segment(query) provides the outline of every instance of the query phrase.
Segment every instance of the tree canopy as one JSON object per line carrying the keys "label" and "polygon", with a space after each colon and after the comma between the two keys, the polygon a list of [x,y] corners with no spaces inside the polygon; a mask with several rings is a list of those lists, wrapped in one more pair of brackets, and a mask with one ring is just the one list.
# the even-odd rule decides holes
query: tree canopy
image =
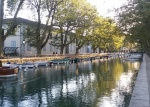
{"label": "tree canopy", "polygon": [[[91,6],[86,0],[33,0],[8,0],[7,5],[9,6],[7,10],[12,14],[14,15],[14,20],[10,26],[6,34],[4,35],[10,35],[15,29],[17,25],[15,22],[16,16],[17,18],[18,12],[22,10],[20,9],[28,8],[32,14],[31,13],[32,18],[36,21],[36,25],[29,25],[26,27],[26,31],[24,35],[29,45],[37,49],[37,55],[41,55],[41,49],[48,43],[49,37],[51,40],[50,44],[60,49],[60,53],[63,54],[64,48],[67,48],[70,44],[74,43],[76,46],[76,53],[85,45],[91,45],[93,52],[97,49],[107,50],[112,51],[119,51],[122,46],[124,37],[123,37],[120,29],[117,25],[112,19],[103,17],[98,15],[98,13],[95,7]],[[125,26],[126,22],[122,22],[122,27],[120,28],[125,28]],[[131,23],[126,27],[129,28],[133,28]],[[123,13],[122,12],[122,16],[128,16]],[[4,42],[6,40],[4,39],[0,39]],[[120,17],[120,21],[124,19]],[[4,47],[0,47],[1,49]],[[137,24],[134,23],[136,26]]]}
{"label": "tree canopy", "polygon": [[[150,25],[150,1],[148,0],[132,0],[134,1],[130,2],[126,5],[122,6],[119,10],[120,11],[118,15],[119,16],[118,20],[119,18],[119,24],[122,29],[126,35],[127,40],[132,43],[138,42],[143,46],[143,50],[144,48],[148,51],[149,51],[150,43],[150,29],[149,31]],[[138,40],[140,41],[137,41]]]}

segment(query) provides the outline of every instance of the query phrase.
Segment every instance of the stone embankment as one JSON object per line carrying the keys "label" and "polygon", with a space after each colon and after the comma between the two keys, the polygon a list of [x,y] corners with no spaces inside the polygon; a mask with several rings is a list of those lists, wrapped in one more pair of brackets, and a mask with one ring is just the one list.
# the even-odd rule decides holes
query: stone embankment
{"label": "stone embankment", "polygon": [[150,85],[150,66],[149,68],[150,64],[150,57],[146,55],[143,56],[143,61],[140,67],[137,77],[134,89],[132,95],[130,102],[129,107],[150,107],[150,102],[149,95],[150,87],[149,89]]}
{"label": "stone embankment", "polygon": [[85,54],[73,55],[75,54],[71,55],[53,55],[49,56],[35,57],[10,57],[3,59],[0,60],[4,63],[7,63],[8,61],[12,63],[20,63],[29,62],[44,61],[52,60],[56,59],[60,59],[65,57],[74,58],[83,58],[98,57],[108,55],[106,53],[102,53],[100,54],[96,53],[94,54]]}

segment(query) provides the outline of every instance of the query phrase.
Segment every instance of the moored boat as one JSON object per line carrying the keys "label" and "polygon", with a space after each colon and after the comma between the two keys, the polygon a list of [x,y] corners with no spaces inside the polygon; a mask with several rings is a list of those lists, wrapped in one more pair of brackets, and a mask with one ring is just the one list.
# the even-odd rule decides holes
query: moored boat
{"label": "moored boat", "polygon": [[124,59],[128,61],[137,61],[142,59],[142,54],[127,54],[127,56],[126,54]]}
{"label": "moored boat", "polygon": [[59,59],[51,60],[47,61],[51,64],[66,64],[71,62],[71,59],[69,58],[62,58],[64,59]]}
{"label": "moored boat", "polygon": [[11,68],[3,67],[2,65],[2,61],[0,61],[0,77],[9,77],[16,76],[18,73],[18,68]]}
{"label": "moored boat", "polygon": [[19,68],[20,65],[18,64],[2,64],[2,67],[9,68]]}
{"label": "moored boat", "polygon": [[34,63],[30,62],[26,62],[22,64],[21,67],[24,68],[34,68],[38,67],[38,65]]}
{"label": "moored boat", "polygon": [[41,66],[49,66],[49,63],[46,61],[38,61],[33,63],[36,65]]}
{"label": "moored boat", "polygon": [[73,60],[75,63],[80,62],[83,60],[79,58],[74,58]]}
{"label": "moored boat", "polygon": [[18,73],[18,68],[10,68],[0,67],[0,77],[9,77],[16,76]]}

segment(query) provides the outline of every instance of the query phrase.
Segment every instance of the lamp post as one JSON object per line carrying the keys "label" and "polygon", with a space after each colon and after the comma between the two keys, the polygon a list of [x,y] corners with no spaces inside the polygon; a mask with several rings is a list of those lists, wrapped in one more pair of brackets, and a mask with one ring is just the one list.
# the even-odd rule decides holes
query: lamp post
{"label": "lamp post", "polygon": [[[20,54],[21,64],[22,62],[22,56],[23,46],[25,43],[25,41],[22,34],[23,28],[23,26],[19,25],[20,29]],[[21,30],[21,28],[22,28],[22,29]]]}
{"label": "lamp post", "polygon": [[19,33],[20,41],[20,54],[19,52],[20,60],[22,58],[21,53],[22,49],[21,51],[21,47],[22,43],[21,44],[22,40],[21,29],[21,23],[19,26],[18,24],[19,30],[20,35]]}
{"label": "lamp post", "polygon": [[22,43],[25,44],[25,40],[23,40]]}
{"label": "lamp post", "polygon": [[25,42],[25,40],[23,40],[21,44],[20,51],[20,59],[22,64],[22,56],[23,52],[22,54],[23,49],[22,51],[22,46],[24,46]]}

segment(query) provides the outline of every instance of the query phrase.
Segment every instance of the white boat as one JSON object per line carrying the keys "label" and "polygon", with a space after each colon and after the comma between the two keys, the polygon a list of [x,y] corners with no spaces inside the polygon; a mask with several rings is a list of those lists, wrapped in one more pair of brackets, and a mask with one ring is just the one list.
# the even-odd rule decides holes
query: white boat
{"label": "white boat", "polygon": [[49,66],[49,63],[46,61],[38,61],[33,63],[36,64],[38,66]]}
{"label": "white boat", "polygon": [[20,65],[18,64],[2,64],[3,67],[12,68],[19,68]]}
{"label": "white boat", "polygon": [[141,54],[127,54],[124,59],[126,60],[133,61],[141,60],[142,56]]}
{"label": "white boat", "polygon": [[30,62],[26,62],[22,64],[21,67],[24,68],[36,68],[38,65],[34,63]]}

